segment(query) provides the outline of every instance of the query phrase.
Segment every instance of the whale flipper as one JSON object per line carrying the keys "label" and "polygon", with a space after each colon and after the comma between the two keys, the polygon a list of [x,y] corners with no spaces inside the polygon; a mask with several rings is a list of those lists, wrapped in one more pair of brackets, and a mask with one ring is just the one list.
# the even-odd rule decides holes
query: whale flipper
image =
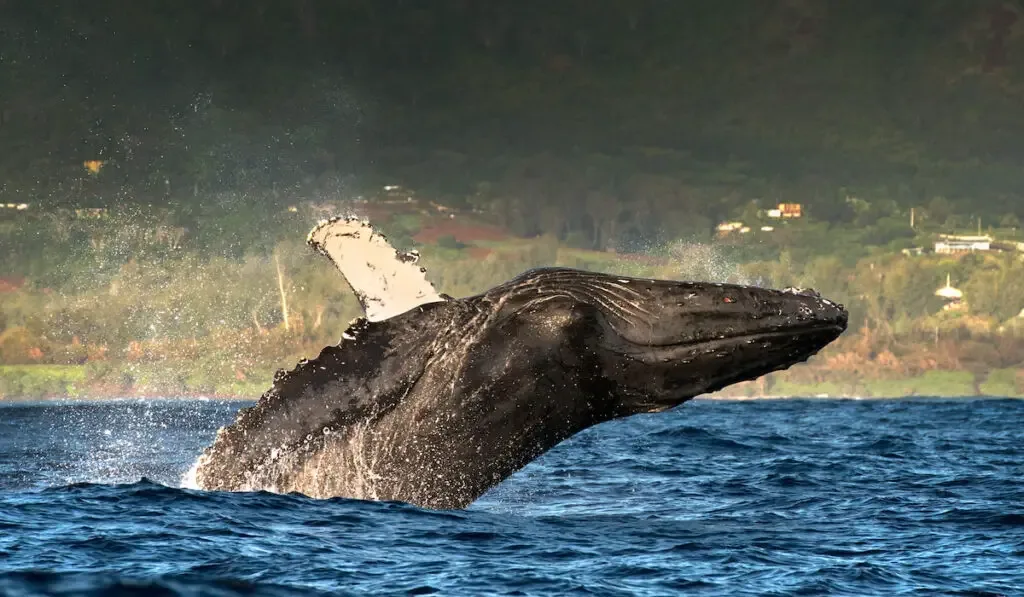
{"label": "whale flipper", "polygon": [[397,251],[369,222],[351,217],[323,220],[309,234],[306,241],[313,249],[329,258],[340,271],[354,292],[369,321],[381,321],[410,310],[423,304],[448,300],[437,292],[425,275],[425,269],[416,264],[420,256],[416,251],[406,252]]}

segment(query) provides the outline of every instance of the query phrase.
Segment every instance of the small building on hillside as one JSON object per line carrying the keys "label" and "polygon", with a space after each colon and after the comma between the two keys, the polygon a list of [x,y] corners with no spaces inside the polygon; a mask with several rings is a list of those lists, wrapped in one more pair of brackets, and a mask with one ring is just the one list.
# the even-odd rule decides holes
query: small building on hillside
{"label": "small building on hillside", "polygon": [[85,160],[83,163],[83,167],[92,175],[98,175],[106,162],[103,160],[94,160]]}
{"label": "small building on hillside", "polygon": [[941,254],[957,254],[992,250],[992,244],[993,240],[991,236],[968,236],[942,235],[942,240],[935,242],[935,252]]}
{"label": "small building on hillside", "polygon": [[378,200],[381,203],[411,202],[415,200],[415,194],[413,190],[404,187],[400,185],[384,185],[383,192]]}
{"label": "small building on hillside", "polygon": [[746,226],[743,222],[734,221],[732,222],[723,222],[718,225],[716,229],[719,237],[724,237],[736,233],[744,234],[750,232],[750,227]]}
{"label": "small building on hillside", "polygon": [[951,277],[947,273],[947,278],[946,285],[936,290],[934,294],[946,300],[946,304],[943,306],[943,310],[960,310],[964,308],[963,300],[963,294],[961,290],[956,288],[951,285]]}
{"label": "small building on hillside", "polygon": [[802,215],[802,204],[796,203],[779,203],[776,209],[771,209],[766,212],[769,218],[800,218]]}

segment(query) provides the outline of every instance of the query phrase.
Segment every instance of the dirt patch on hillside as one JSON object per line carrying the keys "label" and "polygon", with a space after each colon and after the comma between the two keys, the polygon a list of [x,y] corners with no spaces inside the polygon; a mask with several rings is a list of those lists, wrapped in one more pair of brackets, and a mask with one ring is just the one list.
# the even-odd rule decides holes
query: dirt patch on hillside
{"label": "dirt patch on hillside", "polygon": [[13,292],[18,291],[25,283],[25,278],[18,278],[10,277],[8,278],[0,278],[0,293]]}

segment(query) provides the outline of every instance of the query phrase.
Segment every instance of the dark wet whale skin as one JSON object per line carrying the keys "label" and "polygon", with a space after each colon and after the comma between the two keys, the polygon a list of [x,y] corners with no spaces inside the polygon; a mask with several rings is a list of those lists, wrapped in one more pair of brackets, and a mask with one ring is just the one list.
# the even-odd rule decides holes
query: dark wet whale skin
{"label": "dark wet whale skin", "polygon": [[300,362],[291,372],[281,373],[255,406],[242,410],[234,423],[222,429],[200,460],[195,479],[201,489],[294,491],[314,497],[341,497],[403,501],[431,508],[462,508],[541,454],[584,428],[615,418],[668,409],[699,395],[804,361],[839,336],[847,326],[846,310],[811,291],[777,290],[718,284],[637,279],[559,268],[535,269],[477,296],[424,305],[380,323],[356,320],[339,345],[325,348],[317,358]]}

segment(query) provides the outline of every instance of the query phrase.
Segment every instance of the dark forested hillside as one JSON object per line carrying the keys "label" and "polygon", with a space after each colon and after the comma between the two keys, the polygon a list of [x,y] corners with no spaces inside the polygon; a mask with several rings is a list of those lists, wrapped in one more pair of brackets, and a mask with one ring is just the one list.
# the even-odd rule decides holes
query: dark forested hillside
{"label": "dark forested hillside", "polygon": [[[697,212],[713,220],[753,198],[800,200],[817,219],[841,221],[852,217],[843,199],[850,194],[911,206],[946,196],[959,211],[998,217],[1023,207],[1018,195],[1024,186],[1024,3],[1011,1],[737,0],[727,5],[701,1],[606,1],[512,2],[365,0],[198,0],[182,3],[42,0],[0,3],[0,178],[5,199],[43,203],[198,202],[221,190],[308,196],[397,180],[461,203],[472,199],[517,202],[506,211],[532,212],[522,232],[546,227],[537,208],[556,196],[567,210],[546,220],[575,219],[589,204],[633,204],[633,212]],[[98,174],[81,167],[84,160],[103,160]]]}

